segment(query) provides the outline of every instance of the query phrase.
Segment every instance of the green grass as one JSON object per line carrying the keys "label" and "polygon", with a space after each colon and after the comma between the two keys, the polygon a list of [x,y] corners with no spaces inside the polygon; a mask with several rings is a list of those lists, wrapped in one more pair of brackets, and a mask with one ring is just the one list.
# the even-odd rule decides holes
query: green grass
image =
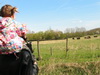
{"label": "green grass", "polygon": [[[69,39],[68,42],[68,50],[66,53],[66,42],[65,40],[61,40],[57,41],[59,40],[47,41],[49,42],[45,41],[43,41],[41,42],[40,40],[40,55],[42,59],[39,62],[38,60],[39,69],[40,67],[39,75],[99,75],[100,73],[100,66],[97,65],[100,65],[100,37],[96,38],[91,37],[93,38],[91,39],[85,39],[81,38],[80,40],[75,40]],[[33,42],[34,53],[36,57],[38,57],[37,50],[37,48],[36,43]],[[52,49],[53,54],[51,56],[50,49],[51,47]]]}

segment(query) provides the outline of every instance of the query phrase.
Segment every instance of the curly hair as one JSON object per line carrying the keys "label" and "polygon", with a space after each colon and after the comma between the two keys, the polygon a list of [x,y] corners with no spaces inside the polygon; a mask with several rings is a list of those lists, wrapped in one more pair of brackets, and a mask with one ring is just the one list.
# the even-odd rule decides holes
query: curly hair
{"label": "curly hair", "polygon": [[14,15],[15,12],[18,12],[16,7],[12,7],[11,5],[5,5],[1,8],[0,12],[0,16],[3,17],[12,17],[10,16]]}

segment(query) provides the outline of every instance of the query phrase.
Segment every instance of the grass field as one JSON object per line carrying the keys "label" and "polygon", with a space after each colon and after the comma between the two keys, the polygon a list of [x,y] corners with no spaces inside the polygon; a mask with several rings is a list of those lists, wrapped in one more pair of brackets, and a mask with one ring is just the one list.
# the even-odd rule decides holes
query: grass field
{"label": "grass field", "polygon": [[[84,39],[83,36],[80,40],[76,40],[68,39],[68,50],[66,53],[66,40],[54,40],[44,41],[40,41],[40,55],[42,59],[39,62],[38,60],[39,70],[40,68],[39,73],[39,75],[100,75],[100,36],[96,38],[92,37],[91,39]],[[35,41],[31,44],[33,44],[34,52],[35,56],[38,57],[37,48],[37,44],[36,44],[37,42]],[[50,51],[52,48],[52,56],[50,52]]]}

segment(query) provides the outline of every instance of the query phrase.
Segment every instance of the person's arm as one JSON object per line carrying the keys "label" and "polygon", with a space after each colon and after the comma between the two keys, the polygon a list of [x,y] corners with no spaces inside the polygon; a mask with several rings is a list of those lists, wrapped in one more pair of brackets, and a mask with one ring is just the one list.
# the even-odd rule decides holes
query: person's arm
{"label": "person's arm", "polygon": [[23,41],[27,42],[27,38],[25,33],[22,33],[22,36],[21,37],[25,40]]}
{"label": "person's arm", "polygon": [[16,33],[19,34],[17,35],[21,37],[26,41],[27,40],[26,35],[27,29],[25,24],[20,24],[22,23],[15,22],[16,26]]}

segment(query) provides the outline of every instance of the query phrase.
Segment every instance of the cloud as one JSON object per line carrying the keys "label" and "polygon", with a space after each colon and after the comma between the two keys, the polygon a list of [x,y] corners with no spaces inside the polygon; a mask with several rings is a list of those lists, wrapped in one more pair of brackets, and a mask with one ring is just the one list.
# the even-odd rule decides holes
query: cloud
{"label": "cloud", "polygon": [[82,20],[73,20],[72,23],[77,24],[79,24],[83,22]]}
{"label": "cloud", "polygon": [[96,20],[92,21],[87,21],[84,23],[84,27],[86,27],[86,29],[91,29],[95,28],[100,27],[100,20]]}
{"label": "cloud", "polygon": [[73,27],[73,28],[76,27],[84,27],[88,30],[92,29],[97,28],[99,27],[100,29],[100,20],[88,20],[90,21],[86,20],[74,20],[70,21],[68,28],[69,26],[70,28]]}
{"label": "cloud", "polygon": [[97,4],[95,5],[100,5],[100,1],[95,3]]}

